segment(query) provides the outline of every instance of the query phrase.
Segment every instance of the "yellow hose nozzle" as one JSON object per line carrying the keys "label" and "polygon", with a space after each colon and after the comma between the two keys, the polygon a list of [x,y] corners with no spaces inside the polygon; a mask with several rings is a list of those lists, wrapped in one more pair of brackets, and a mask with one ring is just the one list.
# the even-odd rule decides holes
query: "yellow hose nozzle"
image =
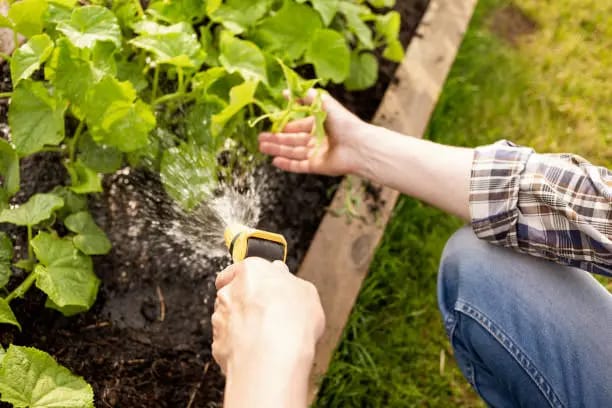
{"label": "yellow hose nozzle", "polygon": [[224,239],[227,247],[232,258],[233,262],[237,263],[249,257],[259,257],[272,262],[277,260],[285,262],[287,253],[287,243],[285,239],[282,235],[266,231],[251,228],[238,224],[234,224],[227,227],[224,232]]}

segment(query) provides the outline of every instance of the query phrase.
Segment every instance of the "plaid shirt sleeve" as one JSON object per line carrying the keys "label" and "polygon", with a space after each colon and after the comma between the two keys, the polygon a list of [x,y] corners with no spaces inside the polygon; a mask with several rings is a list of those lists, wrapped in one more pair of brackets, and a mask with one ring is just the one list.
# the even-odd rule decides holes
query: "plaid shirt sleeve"
{"label": "plaid shirt sleeve", "polygon": [[570,154],[537,154],[531,148],[519,147],[507,141],[501,141],[492,145],[476,148],[470,181],[470,207],[473,230],[478,237],[493,244],[509,247],[528,254],[603,275],[612,276],[612,172],[604,168],[594,166],[581,157]]}

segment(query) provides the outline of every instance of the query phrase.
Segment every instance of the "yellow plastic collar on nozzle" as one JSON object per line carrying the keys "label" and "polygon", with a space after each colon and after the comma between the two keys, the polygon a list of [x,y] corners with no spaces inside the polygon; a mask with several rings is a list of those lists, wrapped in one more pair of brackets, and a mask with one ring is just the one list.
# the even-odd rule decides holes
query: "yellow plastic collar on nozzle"
{"label": "yellow plastic collar on nozzle", "polygon": [[287,244],[285,239],[282,235],[261,230],[253,229],[239,224],[235,224],[227,227],[224,232],[224,239],[232,258],[233,262],[239,262],[245,259],[249,251],[249,238],[255,238],[260,240],[264,240],[283,246],[283,256],[282,261],[285,262],[287,253]]}

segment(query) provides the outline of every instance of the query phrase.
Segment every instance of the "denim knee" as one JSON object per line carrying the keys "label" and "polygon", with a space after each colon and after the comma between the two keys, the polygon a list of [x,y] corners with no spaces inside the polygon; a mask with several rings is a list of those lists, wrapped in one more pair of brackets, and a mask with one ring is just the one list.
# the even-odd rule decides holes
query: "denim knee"
{"label": "denim knee", "polygon": [[482,269],[476,265],[479,262],[485,262],[487,249],[488,244],[478,239],[470,228],[466,226],[460,229],[453,234],[446,244],[442,256],[439,269],[437,290],[438,296],[438,304],[444,323],[447,333],[450,338],[452,328],[454,324],[454,309],[457,301],[460,281],[465,278],[464,274],[473,274]]}

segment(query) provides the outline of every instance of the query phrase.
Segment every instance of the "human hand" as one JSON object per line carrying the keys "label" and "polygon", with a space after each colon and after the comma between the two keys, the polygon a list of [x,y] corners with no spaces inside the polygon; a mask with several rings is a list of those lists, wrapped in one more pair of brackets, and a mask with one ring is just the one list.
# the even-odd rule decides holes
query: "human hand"
{"label": "human hand", "polygon": [[[308,117],[291,122],[286,125],[282,133],[261,133],[259,137],[260,152],[274,156],[273,165],[283,170],[299,173],[315,173],[333,176],[356,173],[360,163],[364,146],[365,130],[370,126],[345,108],[329,94],[325,93],[322,96],[323,109],[328,113],[325,123],[326,138],[318,145],[312,132],[315,122],[313,117]],[[304,104],[311,104],[317,92],[312,88],[303,100]]]}
{"label": "human hand", "polygon": [[216,281],[218,294],[212,319],[213,331],[213,339],[212,352],[215,359],[229,378],[235,371],[243,375],[249,375],[248,371],[280,364],[276,371],[289,370],[306,370],[306,378],[311,367],[315,346],[324,329],[325,318],[317,291],[312,284],[292,275],[284,263],[278,262],[271,263],[259,258],[249,258],[242,262],[231,266],[219,274]]}

